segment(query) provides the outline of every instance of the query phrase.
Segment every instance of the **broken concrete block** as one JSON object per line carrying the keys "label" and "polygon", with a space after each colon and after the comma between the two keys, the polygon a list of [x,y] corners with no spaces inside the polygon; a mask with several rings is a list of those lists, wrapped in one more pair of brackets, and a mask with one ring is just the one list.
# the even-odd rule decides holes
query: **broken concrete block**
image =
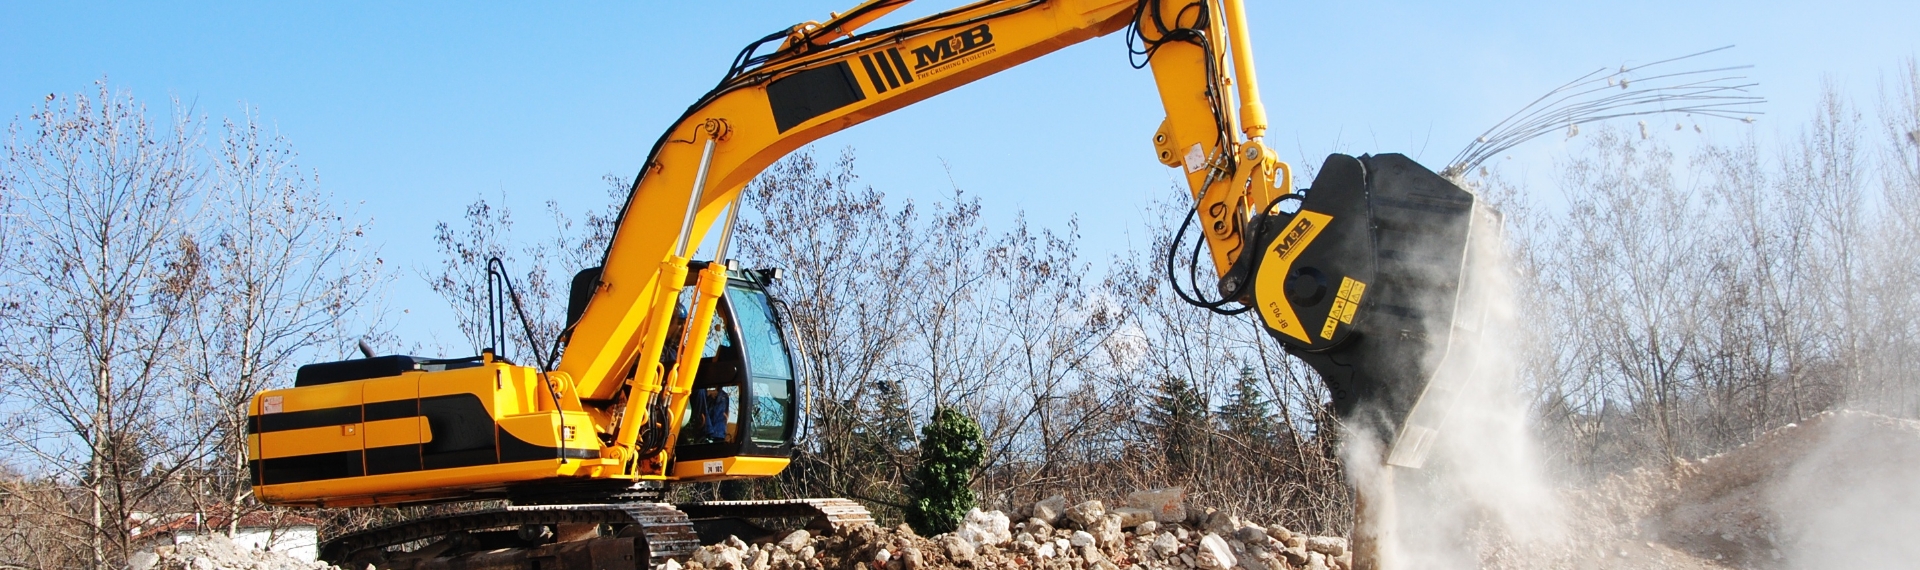
{"label": "broken concrete block", "polygon": [[1177,487],[1137,491],[1128,494],[1127,501],[1130,506],[1147,510],[1153,513],[1154,520],[1163,523],[1185,522],[1188,514],[1185,505],[1186,494],[1184,488]]}

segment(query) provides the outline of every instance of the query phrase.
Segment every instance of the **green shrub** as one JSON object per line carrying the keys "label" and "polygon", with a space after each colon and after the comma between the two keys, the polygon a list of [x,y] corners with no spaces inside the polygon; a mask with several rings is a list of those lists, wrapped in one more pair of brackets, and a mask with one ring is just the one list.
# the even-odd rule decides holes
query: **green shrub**
{"label": "green shrub", "polygon": [[983,458],[981,429],[975,421],[955,408],[942,406],[936,409],[931,422],[923,428],[919,461],[908,491],[911,500],[906,513],[907,523],[921,536],[931,536],[956,530],[967,512],[975,506],[976,500],[970,487],[973,471],[978,468]]}

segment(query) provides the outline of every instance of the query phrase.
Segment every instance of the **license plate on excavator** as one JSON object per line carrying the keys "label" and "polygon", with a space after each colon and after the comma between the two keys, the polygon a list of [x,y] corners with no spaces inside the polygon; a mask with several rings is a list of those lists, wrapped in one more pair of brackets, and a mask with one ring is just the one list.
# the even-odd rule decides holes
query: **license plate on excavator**
{"label": "license plate on excavator", "polygon": [[1293,213],[1271,212],[1255,221],[1251,230],[1259,255],[1249,299],[1269,333],[1320,374],[1330,393],[1334,410],[1351,431],[1372,436],[1389,446],[1388,463],[1419,468],[1463,387],[1472,380],[1486,308],[1479,281],[1500,252],[1499,214],[1478,203],[1476,195],[1400,154],[1356,156],[1330,155]]}

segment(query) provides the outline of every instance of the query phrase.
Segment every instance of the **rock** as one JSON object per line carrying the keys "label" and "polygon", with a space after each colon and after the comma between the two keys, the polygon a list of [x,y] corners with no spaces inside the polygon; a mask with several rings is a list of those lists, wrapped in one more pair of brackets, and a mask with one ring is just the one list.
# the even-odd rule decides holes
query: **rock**
{"label": "rock", "polygon": [[948,558],[956,563],[963,564],[970,564],[978,554],[978,550],[974,542],[954,534],[941,535],[938,542],[945,551]]}
{"label": "rock", "polygon": [[1155,520],[1162,523],[1181,522],[1185,520],[1188,514],[1185,505],[1186,494],[1184,488],[1177,487],[1150,490],[1136,491],[1128,495],[1127,502],[1130,506],[1146,510],[1152,513]]}
{"label": "rock", "polygon": [[1151,544],[1151,549],[1162,557],[1169,557],[1179,550],[1181,545],[1179,540],[1173,533],[1159,534]]}
{"label": "rock", "polygon": [[1309,552],[1309,559],[1306,565],[1306,570],[1330,570],[1327,564],[1324,554],[1317,552]]}
{"label": "rock", "polygon": [[1146,536],[1155,534],[1158,531],[1159,523],[1152,520],[1148,520],[1135,527],[1136,533],[1141,536]]}
{"label": "rock", "polygon": [[748,564],[748,570],[769,570],[771,554],[768,551],[756,549],[751,561]]}
{"label": "rock", "polygon": [[800,559],[810,561],[815,559],[816,551],[812,545],[806,545],[808,546],[803,546],[797,554]]}
{"label": "rock", "polygon": [[924,557],[919,549],[912,547],[907,547],[901,550],[900,559],[905,570],[920,570],[926,566]]}
{"label": "rock", "polygon": [[892,559],[892,552],[883,548],[877,550],[874,556],[873,560],[876,564],[883,565],[887,564]]}
{"label": "rock", "polygon": [[741,553],[727,544],[717,544],[703,547],[695,551],[691,558],[691,561],[711,570],[744,570],[744,565],[741,559]]}
{"label": "rock", "polygon": [[1120,516],[1115,514],[1107,514],[1090,525],[1088,529],[1098,543],[1104,547],[1110,547],[1121,544],[1124,538],[1122,527],[1122,520]]}
{"label": "rock", "polygon": [[1118,507],[1107,511],[1112,515],[1116,515],[1120,517],[1123,529],[1131,529],[1139,526],[1144,523],[1154,521],[1154,513],[1146,509],[1134,507]]}
{"label": "rock", "polygon": [[804,530],[797,530],[790,533],[778,541],[777,545],[789,552],[798,553],[802,547],[806,546],[811,541],[811,534]]}
{"label": "rock", "polygon": [[1173,532],[1180,541],[1185,542],[1190,539],[1190,533],[1185,527],[1174,525]]}
{"label": "rock", "polygon": [[1197,546],[1200,556],[1196,558],[1201,567],[1214,570],[1222,570],[1236,566],[1238,562],[1226,541],[1216,534],[1208,533],[1202,537]]}
{"label": "rock", "polygon": [[1098,562],[1106,559],[1103,553],[1097,546],[1091,544],[1078,547],[1082,559],[1090,563]]}
{"label": "rock", "polygon": [[1064,495],[1054,495],[1033,505],[1033,518],[1038,519],[1050,525],[1056,525],[1061,517],[1065,514],[1067,504]]}
{"label": "rock", "polygon": [[1009,517],[998,511],[982,511],[974,509],[969,511],[956,533],[973,544],[976,548],[982,545],[1003,545],[1012,539]]}
{"label": "rock", "polygon": [[156,553],[143,551],[132,554],[127,559],[128,565],[131,570],[148,570],[152,568],[157,564],[159,557]]}
{"label": "rock", "polygon": [[1071,545],[1082,547],[1096,544],[1096,538],[1090,533],[1083,530],[1079,531],[1074,531],[1068,540]]}
{"label": "rock", "polygon": [[1242,526],[1237,517],[1231,515],[1225,511],[1215,511],[1210,509],[1200,527],[1211,533],[1225,535],[1230,535]]}
{"label": "rock", "polygon": [[1305,536],[1296,534],[1296,535],[1290,537],[1285,541],[1289,549],[1305,550]]}
{"label": "rock", "polygon": [[1347,544],[1345,538],[1333,537],[1316,537],[1306,538],[1305,545],[1307,551],[1321,553],[1330,556],[1338,556],[1346,552]]}
{"label": "rock", "polygon": [[1051,524],[1044,520],[1036,517],[1028,520],[1025,524],[1025,531],[1036,536],[1042,538],[1052,536],[1054,528]]}
{"label": "rock", "polygon": [[1266,527],[1267,534],[1272,538],[1283,543],[1287,542],[1294,534],[1289,530],[1278,524],[1273,524]]}
{"label": "rock", "polygon": [[1238,558],[1238,566],[1243,570],[1275,570],[1271,564],[1279,562],[1270,556],[1264,558],[1255,556],[1243,556]]}
{"label": "rock", "polygon": [[660,570],[682,570],[683,566],[676,560],[670,558],[660,566]]}
{"label": "rock", "polygon": [[1068,519],[1078,524],[1083,529],[1090,526],[1101,518],[1105,516],[1106,512],[1105,504],[1098,500],[1089,500],[1068,508],[1065,515]]}
{"label": "rock", "polygon": [[1265,545],[1270,539],[1265,529],[1261,527],[1252,525],[1246,525],[1232,532],[1232,537],[1236,540],[1251,545]]}
{"label": "rock", "polygon": [[1291,566],[1297,567],[1306,565],[1309,560],[1308,552],[1304,548],[1296,547],[1290,547],[1278,552],[1287,562]]}
{"label": "rock", "polygon": [[1055,556],[1055,545],[1050,541],[1036,545],[1034,551],[1035,557],[1039,559],[1047,559]]}
{"label": "rock", "polygon": [[1023,532],[1015,537],[1014,542],[1018,545],[1032,545],[1036,543],[1037,539],[1033,534],[1027,532]]}

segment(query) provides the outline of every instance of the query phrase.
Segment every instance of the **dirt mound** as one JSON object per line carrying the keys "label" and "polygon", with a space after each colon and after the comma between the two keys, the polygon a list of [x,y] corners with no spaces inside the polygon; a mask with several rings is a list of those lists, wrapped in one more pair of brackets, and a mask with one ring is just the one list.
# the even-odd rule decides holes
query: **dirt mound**
{"label": "dirt mound", "polygon": [[140,552],[130,557],[129,566],[132,570],[334,570],[333,566],[324,563],[299,560],[279,553],[261,551],[237,545],[223,535],[209,534],[181,544],[156,547],[153,552]]}
{"label": "dirt mound", "polygon": [[1584,568],[1626,563],[1648,568],[1907,568],[1920,558],[1920,546],[1911,539],[1920,532],[1920,423],[1852,410],[1820,414],[1803,422],[1774,430],[1739,448],[1694,462],[1680,461],[1665,471],[1642,470],[1611,478],[1594,488],[1570,494],[1576,545],[1555,560],[1557,567]]}

